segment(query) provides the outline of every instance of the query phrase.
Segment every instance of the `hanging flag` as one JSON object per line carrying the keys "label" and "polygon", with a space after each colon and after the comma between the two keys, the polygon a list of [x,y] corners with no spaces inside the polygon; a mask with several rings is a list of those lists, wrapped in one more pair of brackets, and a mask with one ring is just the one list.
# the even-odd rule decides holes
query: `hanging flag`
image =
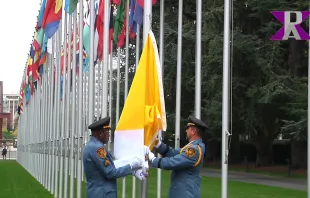
{"label": "hanging flag", "polygon": [[[113,3],[119,6],[121,2],[121,0],[113,0]],[[123,1],[124,1],[125,0],[123,0]]]}
{"label": "hanging flag", "polygon": [[[118,35],[118,40],[117,47],[123,47],[125,44],[126,30],[127,22],[127,18],[126,13],[125,16],[121,32],[119,36]],[[128,9],[126,6],[125,13],[127,12],[129,12],[129,7]]]}
{"label": "hanging flag", "polygon": [[47,51],[48,43],[49,38],[44,34],[43,38],[42,41],[43,39],[41,46],[42,46],[41,49],[40,55],[39,59],[38,68],[40,79],[41,80],[43,79],[41,78],[44,74],[45,72],[44,65],[46,65],[47,59],[47,53],[48,55]]}
{"label": "hanging flag", "polygon": [[43,65],[46,63],[47,59],[47,53],[42,54],[40,55],[39,68],[39,75],[42,76],[43,76],[44,71],[43,70]]}
{"label": "hanging flag", "polygon": [[43,28],[39,28],[39,29],[36,33],[35,38],[33,44],[35,50],[40,50],[42,46],[44,39],[44,32]]}
{"label": "hanging flag", "polygon": [[[109,35],[109,41],[113,41],[114,27],[114,23],[113,19],[114,19],[113,15],[114,11],[114,7],[115,6],[111,5],[110,10],[110,19],[109,30],[110,28]],[[112,53],[112,47],[113,46],[109,45],[109,53]]]}
{"label": "hanging flag", "polygon": [[32,79],[32,68],[34,53],[34,51],[31,44],[30,51],[28,57],[27,68],[26,83],[28,84],[32,84],[33,80]]}
{"label": "hanging flag", "polygon": [[44,33],[49,37],[47,38],[51,38],[58,29],[59,28],[60,20],[62,17],[62,9],[60,9],[58,13],[55,13],[56,1],[57,0],[47,0],[46,6],[44,12],[42,20],[42,26],[44,30]]}
{"label": "hanging flag", "polygon": [[[144,0],[137,0],[137,2],[144,10]],[[152,6],[154,6],[157,2],[157,0],[152,0]]]}
{"label": "hanging flag", "polygon": [[63,4],[63,0],[56,0],[56,4],[54,12],[56,15],[61,9]]}
{"label": "hanging flag", "polygon": [[42,27],[42,22],[45,8],[46,4],[46,0],[43,0],[39,13],[38,18],[38,26],[41,27]]}
{"label": "hanging flag", "polygon": [[129,19],[130,35],[130,39],[134,38],[134,35],[133,37],[132,33],[133,31],[135,35],[136,34],[137,26],[138,25],[134,22],[133,18],[135,11],[136,4],[136,0],[131,0],[130,9]]}
{"label": "hanging flag", "polygon": [[35,51],[33,58],[33,61],[31,66],[32,72],[32,78],[33,82],[35,82],[40,78],[39,71],[38,72],[39,68],[40,56],[40,51]]}
{"label": "hanging flag", "polygon": [[121,1],[119,6],[117,6],[117,13],[115,18],[114,27],[114,39],[113,37],[114,43],[118,43],[119,39],[120,34],[121,35],[124,22],[125,16],[125,0],[123,0]]}
{"label": "hanging flag", "polygon": [[[25,85],[24,76],[22,82],[20,89],[19,105],[19,113],[18,111],[19,115],[23,113],[23,105],[24,91],[24,87]],[[24,75],[25,77],[25,74]]]}
{"label": "hanging flag", "polygon": [[[97,52],[98,50],[98,57],[99,61],[102,61],[103,57],[103,46],[104,28],[104,21],[105,23],[104,14],[104,2],[105,1],[101,0],[99,4],[99,10],[97,19],[96,24],[97,29],[99,36],[98,47]],[[112,4],[110,7],[109,28],[109,41],[113,40],[113,12],[114,10]],[[111,53],[112,47],[113,46],[109,45],[109,54]]]}
{"label": "hanging flag", "polygon": [[26,103],[27,105],[31,97],[31,95],[30,91],[31,93],[30,89],[30,85],[26,85],[25,90],[26,88],[25,94],[26,92],[25,96],[26,94]]}
{"label": "hanging flag", "polygon": [[96,28],[98,32],[98,46],[97,50],[98,56],[99,61],[101,62],[103,58],[103,43],[104,21],[104,1],[102,0],[100,0],[99,5],[99,9],[97,18],[96,23]]}
{"label": "hanging flag", "polygon": [[[89,60],[88,60],[90,52],[90,14],[90,10],[89,5],[85,5],[84,10],[84,19],[83,38],[83,46],[86,52],[87,56],[85,62],[87,63],[86,70],[88,70],[88,64]],[[94,62],[96,62],[97,58],[97,51],[99,39],[99,35],[97,30],[96,25],[93,27],[95,28],[94,41]],[[96,13],[95,18],[96,16],[94,24],[96,23],[98,12],[99,4],[98,0],[95,0],[95,11]]]}
{"label": "hanging flag", "polygon": [[77,6],[78,0],[65,0],[65,8],[64,8],[66,12],[71,14],[75,11]]}
{"label": "hanging flag", "polygon": [[[143,25],[143,12],[144,14],[143,8],[135,1],[137,0],[131,0],[131,4],[130,11],[129,19],[130,33],[135,35],[137,30],[137,24],[142,25]],[[130,37],[133,38],[133,36]]]}
{"label": "hanging flag", "polygon": [[166,119],[164,95],[160,61],[156,41],[153,32],[150,31],[143,49],[141,57],[127,98],[119,121],[116,128],[114,146],[114,154],[117,159],[127,159],[136,156],[144,159],[144,146],[151,146],[158,134],[159,130],[166,130]]}

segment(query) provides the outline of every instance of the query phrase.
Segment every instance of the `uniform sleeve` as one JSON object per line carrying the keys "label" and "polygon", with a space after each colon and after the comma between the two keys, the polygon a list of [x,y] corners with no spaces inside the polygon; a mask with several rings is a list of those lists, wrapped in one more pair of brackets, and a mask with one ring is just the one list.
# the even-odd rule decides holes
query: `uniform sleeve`
{"label": "uniform sleeve", "polygon": [[108,179],[114,179],[126,176],[132,174],[132,171],[130,165],[128,164],[124,166],[117,168],[115,168],[115,167],[107,157],[107,152],[105,148],[104,147],[100,147],[98,148],[97,148],[91,152],[91,156],[93,160],[99,169],[101,173],[102,174]]}
{"label": "uniform sleeve", "polygon": [[154,167],[159,168],[167,170],[178,170],[188,168],[195,167],[200,164],[200,162],[202,158],[202,152],[200,146],[196,145],[194,145],[181,149],[180,153],[172,157],[159,158],[155,158],[152,163],[153,168]]}
{"label": "uniform sleeve", "polygon": [[154,149],[164,157],[172,157],[178,154],[179,154],[179,153],[181,149],[175,149],[168,146],[162,142],[161,142],[160,146],[158,148]]}

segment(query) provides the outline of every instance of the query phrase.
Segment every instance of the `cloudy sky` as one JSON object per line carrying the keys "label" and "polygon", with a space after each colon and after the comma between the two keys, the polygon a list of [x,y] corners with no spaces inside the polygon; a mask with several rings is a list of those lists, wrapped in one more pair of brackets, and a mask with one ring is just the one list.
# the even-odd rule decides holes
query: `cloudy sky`
{"label": "cloudy sky", "polygon": [[1,45],[0,52],[1,61],[0,70],[0,81],[3,81],[4,94],[11,93],[19,93],[20,86],[26,61],[27,61],[27,56],[35,29],[36,19],[40,5],[41,0],[16,0],[14,1],[2,1],[0,10],[1,26],[2,31],[1,32],[0,41]]}

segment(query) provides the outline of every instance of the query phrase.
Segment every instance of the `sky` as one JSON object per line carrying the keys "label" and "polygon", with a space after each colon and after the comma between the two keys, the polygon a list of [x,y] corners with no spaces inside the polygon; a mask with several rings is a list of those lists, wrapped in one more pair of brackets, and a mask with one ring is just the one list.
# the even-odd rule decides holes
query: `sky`
{"label": "sky", "polygon": [[40,6],[41,0],[15,0],[13,1],[2,1],[0,10],[1,26],[2,32],[1,30],[0,42],[1,46],[0,51],[1,62],[0,67],[0,81],[3,81],[4,94],[15,93],[19,93],[20,87],[25,66],[27,59],[27,55],[29,51],[30,47],[30,43],[32,42],[32,37],[34,34],[37,17]]}
{"label": "sky", "polygon": [[[1,46],[0,51],[1,64],[0,65],[0,81],[3,81],[3,94],[10,94],[12,93],[19,94],[20,88],[25,67],[28,56],[26,55],[29,53],[30,45],[32,42],[36,24],[41,2],[43,0],[17,0],[13,1],[2,1],[0,9],[1,27],[6,31],[1,31],[0,42]],[[118,59],[114,58],[113,67],[116,68],[117,66],[117,60]],[[86,5],[86,1],[84,0],[84,5]],[[64,24],[61,25],[64,27]]]}

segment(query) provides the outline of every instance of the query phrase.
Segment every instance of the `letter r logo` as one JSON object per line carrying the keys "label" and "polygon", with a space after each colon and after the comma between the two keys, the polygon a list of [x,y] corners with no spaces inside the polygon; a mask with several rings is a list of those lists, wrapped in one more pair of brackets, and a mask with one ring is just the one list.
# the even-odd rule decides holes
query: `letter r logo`
{"label": "letter r logo", "polygon": [[[279,29],[277,33],[271,37],[271,40],[288,40],[288,38],[294,38],[297,40],[310,40],[310,36],[304,31],[300,25],[304,21],[309,17],[310,13],[310,11],[301,11],[303,12],[295,11],[274,11],[270,12],[277,18],[277,20],[281,22],[284,26]],[[296,16],[296,20],[294,22],[293,20],[293,16]]]}

